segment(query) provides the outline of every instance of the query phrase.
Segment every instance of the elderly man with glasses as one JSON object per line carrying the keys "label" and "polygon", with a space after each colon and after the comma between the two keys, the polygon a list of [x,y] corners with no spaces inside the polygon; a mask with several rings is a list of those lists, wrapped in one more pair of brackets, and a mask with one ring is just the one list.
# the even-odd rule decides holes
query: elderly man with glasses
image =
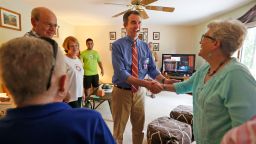
{"label": "elderly man with glasses", "polygon": [[60,26],[57,25],[57,20],[56,16],[50,9],[43,7],[37,7],[33,9],[31,13],[31,18],[32,30],[24,35],[27,36],[44,37],[52,38],[56,33],[56,29]]}

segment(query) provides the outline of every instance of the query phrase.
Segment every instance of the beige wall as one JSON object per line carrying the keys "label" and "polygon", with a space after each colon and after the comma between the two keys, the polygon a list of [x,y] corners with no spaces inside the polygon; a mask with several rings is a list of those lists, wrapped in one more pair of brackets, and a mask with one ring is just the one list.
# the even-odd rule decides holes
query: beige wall
{"label": "beige wall", "polygon": [[[194,27],[168,26],[146,26],[146,25],[141,28],[148,28],[148,40],[155,43],[159,43],[160,49],[158,55],[160,59],[158,63],[159,69],[161,64],[161,55],[164,53],[195,53],[194,48],[192,47],[195,40],[194,37]],[[114,41],[109,39],[109,32],[116,32],[117,39],[121,37],[121,31],[122,25],[113,25],[111,26],[79,26],[75,28],[76,35],[79,41],[81,46],[81,50],[86,49],[86,45],[85,40],[90,37],[94,40],[94,49],[98,51],[101,57],[105,73],[104,77],[99,78],[104,82],[111,82],[112,77],[113,73],[111,57],[111,52],[109,48],[110,43]],[[160,40],[153,40],[153,32],[160,32]]]}

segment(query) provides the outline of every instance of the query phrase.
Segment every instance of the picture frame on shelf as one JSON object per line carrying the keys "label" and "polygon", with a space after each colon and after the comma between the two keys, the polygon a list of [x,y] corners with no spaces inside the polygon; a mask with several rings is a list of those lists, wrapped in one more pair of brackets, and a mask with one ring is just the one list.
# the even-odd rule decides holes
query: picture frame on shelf
{"label": "picture frame on shelf", "polygon": [[116,32],[110,32],[110,40],[116,40]]}
{"label": "picture frame on shelf", "polygon": [[153,40],[160,40],[160,32],[153,32]]}
{"label": "picture frame on shelf", "polygon": [[21,14],[18,13],[14,11],[0,7],[0,27],[2,27],[15,30],[20,31],[21,31]]}
{"label": "picture frame on shelf", "polygon": [[153,51],[159,51],[159,43],[153,43]]}

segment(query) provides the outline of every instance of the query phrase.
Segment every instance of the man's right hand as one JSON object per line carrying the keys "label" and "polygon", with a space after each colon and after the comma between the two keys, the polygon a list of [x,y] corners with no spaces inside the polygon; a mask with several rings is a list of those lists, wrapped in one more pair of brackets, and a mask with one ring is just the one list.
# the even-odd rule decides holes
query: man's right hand
{"label": "man's right hand", "polygon": [[146,88],[152,92],[154,94],[156,94],[160,92],[164,89],[162,85],[158,82],[153,80],[154,81],[147,81],[147,87]]}

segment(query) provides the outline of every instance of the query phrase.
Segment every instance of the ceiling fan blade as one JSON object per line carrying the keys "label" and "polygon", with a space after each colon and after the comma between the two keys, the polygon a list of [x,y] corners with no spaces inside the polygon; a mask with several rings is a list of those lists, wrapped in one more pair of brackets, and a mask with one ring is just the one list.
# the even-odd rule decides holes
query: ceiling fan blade
{"label": "ceiling fan blade", "polygon": [[160,11],[168,12],[172,12],[176,9],[172,7],[168,7],[154,6],[145,6],[146,9]]}
{"label": "ceiling fan blade", "polygon": [[128,11],[130,10],[125,10],[127,11],[124,11],[115,15],[111,16],[113,17],[117,17],[121,15],[122,15]]}
{"label": "ceiling fan blade", "polygon": [[103,3],[106,4],[115,5],[119,5],[130,6],[126,4],[114,3]]}
{"label": "ceiling fan blade", "polygon": [[145,19],[149,18],[149,17],[144,9],[139,9],[138,11],[143,19]]}
{"label": "ceiling fan blade", "polygon": [[141,3],[143,5],[147,5],[157,1],[159,0],[142,0]]}

